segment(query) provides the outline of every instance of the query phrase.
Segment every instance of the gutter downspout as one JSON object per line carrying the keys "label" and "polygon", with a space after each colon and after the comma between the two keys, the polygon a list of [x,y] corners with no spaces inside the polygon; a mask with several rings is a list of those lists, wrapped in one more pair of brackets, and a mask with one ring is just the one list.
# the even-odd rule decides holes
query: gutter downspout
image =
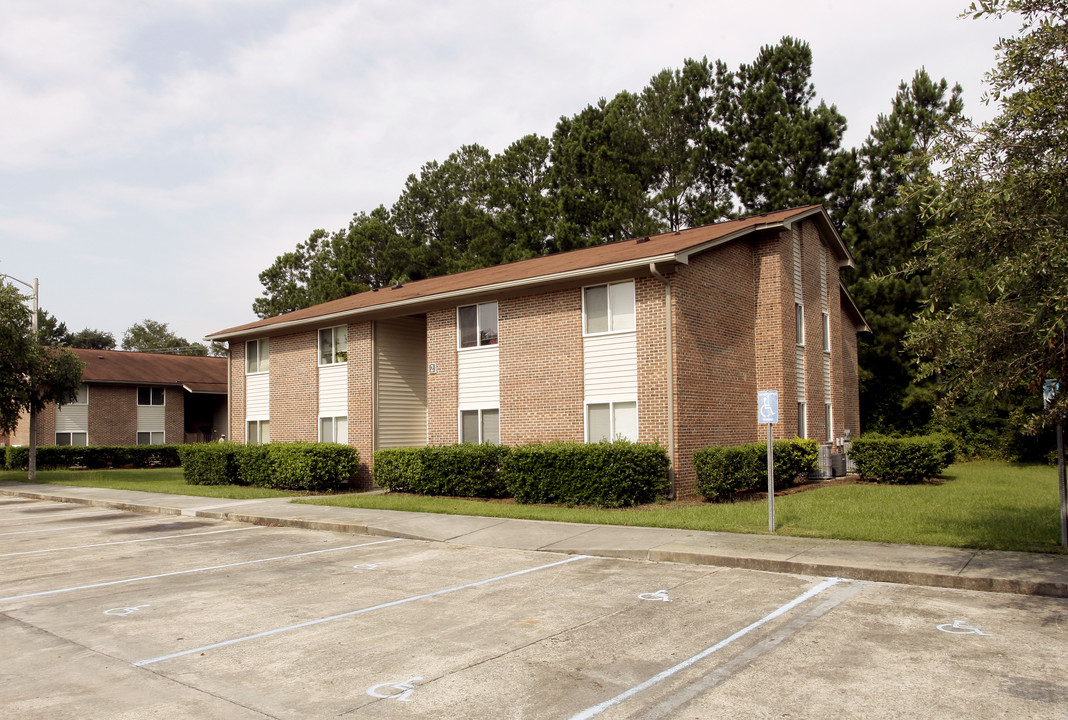
{"label": "gutter downspout", "polygon": [[655,262],[650,262],[649,271],[665,285],[665,357],[667,392],[667,446],[670,463],[668,468],[669,492],[669,499],[676,500],[675,469],[676,460],[675,453],[674,383],[673,363],[674,364],[672,337],[673,333],[672,297],[672,286],[670,282],[657,268]]}

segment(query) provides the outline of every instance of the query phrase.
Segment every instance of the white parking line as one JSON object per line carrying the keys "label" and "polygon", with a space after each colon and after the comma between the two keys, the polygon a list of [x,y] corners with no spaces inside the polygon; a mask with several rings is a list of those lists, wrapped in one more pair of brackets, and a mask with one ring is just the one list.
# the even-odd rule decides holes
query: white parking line
{"label": "white parking line", "polygon": [[374,545],[400,541],[401,537],[392,539],[306,552],[290,555],[273,557],[214,566],[164,573],[159,574],[84,585],[0,598],[0,602],[5,602],[77,591],[130,583],[148,580],[235,567],[279,560],[289,559]]}
{"label": "white parking line", "polygon": [[0,558],[33,554],[102,547],[125,544],[138,543],[179,538],[234,532],[255,529],[261,529],[265,526],[251,526],[237,528],[166,536],[120,541],[83,545],[15,552],[0,554]]}
{"label": "white parking line", "polygon": [[633,696],[657,684],[716,652],[763,625],[779,617],[807,600],[842,581],[842,578],[830,578],[797,597],[755,622],[749,625],[711,647],[674,666],[606,701],[573,715],[570,720],[588,720],[623,702]]}
{"label": "white parking line", "polygon": [[589,558],[591,556],[579,555],[559,561],[502,575],[433,592],[401,599],[378,605],[349,612],[312,620],[217,643],[158,657],[130,663],[136,668],[159,662],[236,644],[328,622],[371,612],[484,585],[498,581],[519,576]]}
{"label": "white parking line", "polygon": [[[26,534],[32,534],[50,532],[75,531],[86,531],[87,525],[81,525],[66,527],[57,527],[0,533],[0,536],[4,536]],[[94,530],[101,527],[108,527],[148,521],[159,522],[161,518],[157,516],[111,523],[95,524],[88,528]]]}

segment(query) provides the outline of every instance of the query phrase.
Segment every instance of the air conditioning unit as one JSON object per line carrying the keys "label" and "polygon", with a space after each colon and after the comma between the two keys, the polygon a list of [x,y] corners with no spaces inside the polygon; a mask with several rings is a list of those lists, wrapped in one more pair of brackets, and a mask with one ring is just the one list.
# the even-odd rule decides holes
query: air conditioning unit
{"label": "air conditioning unit", "polygon": [[819,451],[817,468],[809,474],[809,479],[820,480],[826,480],[834,477],[832,463],[832,457],[835,455],[832,452],[833,446],[829,443],[819,445]]}

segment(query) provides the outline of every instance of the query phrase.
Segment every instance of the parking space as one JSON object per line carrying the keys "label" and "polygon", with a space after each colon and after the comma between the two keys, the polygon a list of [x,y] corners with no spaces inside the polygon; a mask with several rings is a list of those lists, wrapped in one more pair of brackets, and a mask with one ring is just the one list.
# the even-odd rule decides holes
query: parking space
{"label": "parking space", "polygon": [[143,515],[21,499],[0,500],[0,643],[6,661],[0,665],[0,706],[19,718],[327,718],[401,718],[1030,717],[1063,720],[1067,716],[1068,604],[1063,600],[944,590],[687,565],[642,562],[249,525],[191,517]]}

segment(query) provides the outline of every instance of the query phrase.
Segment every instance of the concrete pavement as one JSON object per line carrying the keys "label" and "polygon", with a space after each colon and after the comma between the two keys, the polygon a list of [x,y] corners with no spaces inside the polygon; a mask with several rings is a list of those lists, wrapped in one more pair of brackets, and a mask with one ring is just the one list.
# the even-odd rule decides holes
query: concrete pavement
{"label": "concrete pavement", "polygon": [[936,587],[1068,598],[1068,555],[1010,552],[700,531],[581,524],[334,507],[293,503],[291,498],[237,500],[16,482],[0,484],[0,495],[29,498],[141,512],[221,519],[271,526],[285,526],[357,534],[427,540],[463,545],[544,551],[652,561],[708,565]]}

